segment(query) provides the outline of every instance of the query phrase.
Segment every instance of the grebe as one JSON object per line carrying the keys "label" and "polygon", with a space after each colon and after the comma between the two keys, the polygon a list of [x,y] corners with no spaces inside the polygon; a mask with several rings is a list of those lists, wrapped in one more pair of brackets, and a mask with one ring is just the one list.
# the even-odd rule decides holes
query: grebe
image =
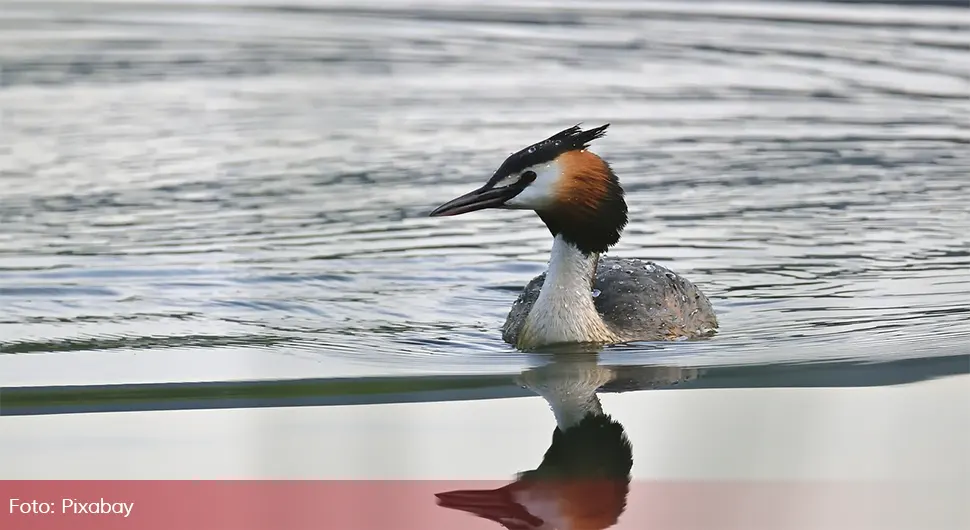
{"label": "grebe", "polygon": [[708,298],[689,281],[656,263],[634,259],[599,257],[617,243],[628,220],[628,210],[619,180],[608,163],[588,149],[590,142],[603,136],[609,124],[583,131],[578,124],[509,156],[482,187],[445,203],[430,213],[432,217],[457,215],[489,208],[534,210],[550,231],[554,239],[547,270],[529,282],[511,308],[502,331],[503,340],[525,351],[554,344],[581,343],[613,344],[641,340],[671,340],[704,336],[717,329],[717,320]]}

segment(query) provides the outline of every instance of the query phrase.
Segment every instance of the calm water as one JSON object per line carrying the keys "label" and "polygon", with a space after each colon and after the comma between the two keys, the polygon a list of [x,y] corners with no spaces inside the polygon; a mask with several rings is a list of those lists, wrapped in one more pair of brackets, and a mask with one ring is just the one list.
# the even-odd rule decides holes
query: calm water
{"label": "calm water", "polygon": [[698,366],[850,359],[867,361],[970,353],[970,104],[970,11],[957,7],[790,3],[512,2],[421,1],[256,3],[232,0],[177,7],[154,1],[55,3],[5,0],[0,15],[0,153],[0,385],[453,373],[512,373],[539,361],[502,343],[499,328],[519,289],[544,267],[551,241],[543,224],[530,212],[484,212],[448,219],[428,219],[431,208],[482,183],[509,153],[573,124],[614,124],[596,149],[613,164],[628,194],[632,222],[612,255],[653,259],[689,277],[708,294],[720,316],[721,332],[709,342],[628,345],[601,353],[604,363]]}

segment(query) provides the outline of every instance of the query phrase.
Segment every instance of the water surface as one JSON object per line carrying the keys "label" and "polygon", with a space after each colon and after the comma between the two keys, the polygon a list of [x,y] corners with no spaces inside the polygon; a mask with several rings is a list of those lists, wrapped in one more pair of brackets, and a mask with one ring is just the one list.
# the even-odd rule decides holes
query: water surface
{"label": "water surface", "polygon": [[503,344],[499,329],[519,289],[544,268],[551,241],[542,223],[530,212],[482,212],[445,220],[426,217],[433,207],[484,182],[509,153],[578,122],[613,125],[595,149],[611,162],[627,192],[632,221],[612,255],[654,260],[687,276],[709,295],[720,317],[721,331],[712,341],[630,344],[601,352],[604,364],[714,366],[850,359],[868,361],[966,354],[970,343],[970,186],[969,11],[953,6],[807,3],[519,2],[254,2],[239,0],[185,4],[133,1],[6,1],[0,17],[0,106],[3,110],[0,153],[0,385],[18,385],[402,375],[513,373],[543,361]]}

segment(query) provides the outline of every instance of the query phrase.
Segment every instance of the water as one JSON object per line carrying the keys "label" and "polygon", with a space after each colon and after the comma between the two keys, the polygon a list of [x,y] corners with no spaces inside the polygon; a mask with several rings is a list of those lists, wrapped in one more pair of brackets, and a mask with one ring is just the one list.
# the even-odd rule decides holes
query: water
{"label": "water", "polygon": [[500,327],[520,288],[544,268],[552,240],[531,212],[481,212],[444,220],[427,218],[430,209],[483,183],[508,154],[573,124],[613,124],[594,149],[611,162],[628,194],[632,221],[612,255],[654,260],[684,275],[705,290],[719,315],[721,330],[712,341],[628,345],[601,352],[604,364],[718,366],[850,359],[868,361],[970,354],[970,187],[969,12],[961,7],[835,3],[489,2],[488,7],[458,0],[258,3],[239,0],[171,5],[157,1],[5,2],[0,16],[0,150],[0,306],[0,384],[17,385],[403,375],[514,373],[543,359],[517,352],[500,340]]}

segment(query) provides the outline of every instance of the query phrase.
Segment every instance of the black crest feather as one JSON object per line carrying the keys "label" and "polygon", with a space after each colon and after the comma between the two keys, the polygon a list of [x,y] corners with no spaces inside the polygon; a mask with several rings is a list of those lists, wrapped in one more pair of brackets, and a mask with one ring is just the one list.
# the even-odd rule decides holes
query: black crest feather
{"label": "black crest feather", "polygon": [[562,154],[569,151],[587,149],[592,141],[606,135],[606,129],[611,125],[608,123],[592,129],[582,130],[579,124],[566,129],[542,141],[529,146],[509,156],[493,175],[486,186],[490,186],[510,175],[518,173],[531,166],[552,161]]}

